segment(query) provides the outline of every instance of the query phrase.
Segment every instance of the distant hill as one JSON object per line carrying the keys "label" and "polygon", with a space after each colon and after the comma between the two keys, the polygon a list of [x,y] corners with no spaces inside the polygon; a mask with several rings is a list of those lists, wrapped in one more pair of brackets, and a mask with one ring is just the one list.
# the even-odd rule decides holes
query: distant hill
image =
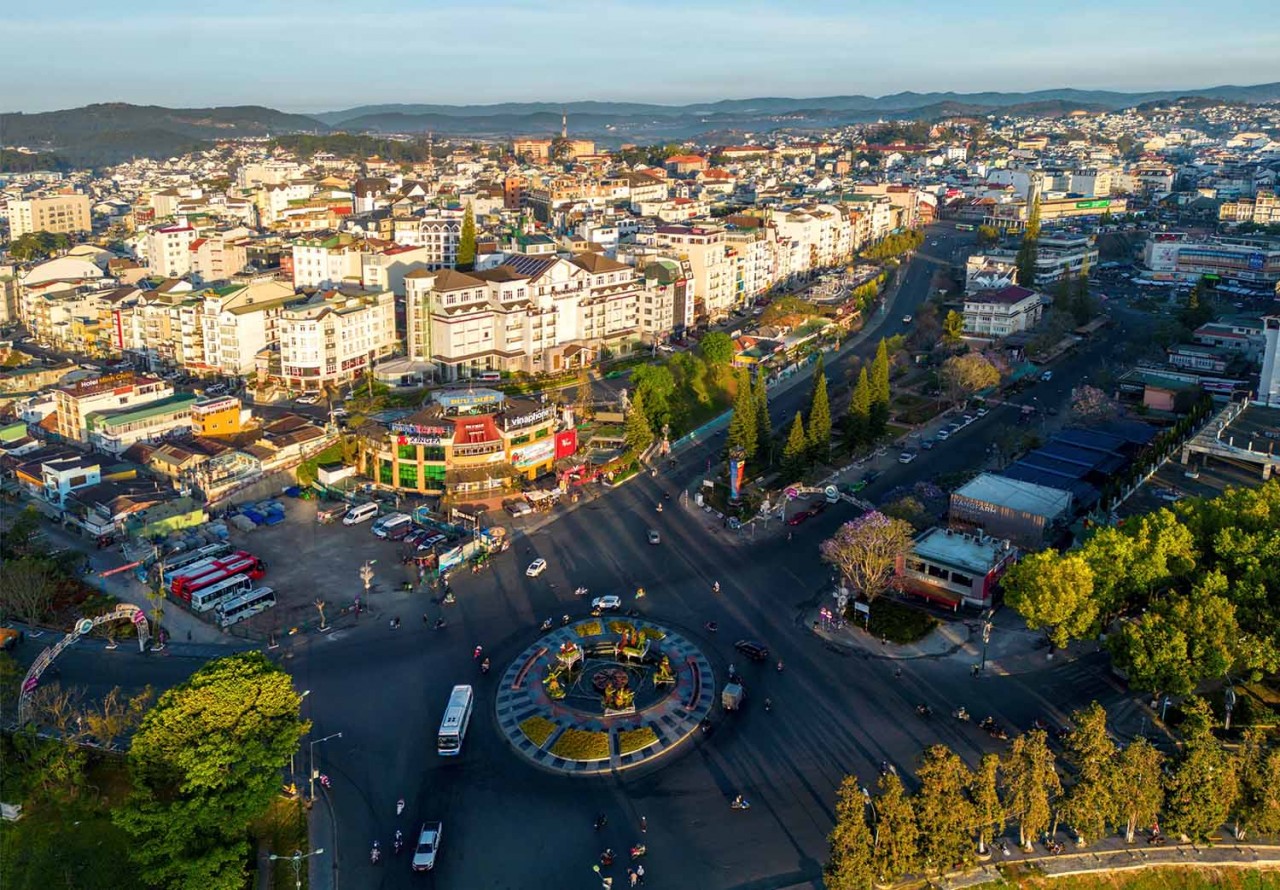
{"label": "distant hill", "polygon": [[0,137],[5,145],[54,152],[67,161],[83,165],[115,163],[136,156],[162,157],[198,148],[218,139],[300,132],[328,132],[328,126],[312,118],[257,106],[248,106],[183,109],[110,103],[52,112],[33,114],[12,113],[0,115]]}
{"label": "distant hill", "polygon": [[217,139],[288,134],[433,134],[498,138],[559,132],[562,113],[568,113],[570,133],[606,144],[692,139],[709,132],[756,132],[783,126],[806,130],[887,119],[937,120],[948,116],[1000,113],[1058,116],[1075,111],[1103,111],[1183,98],[1249,103],[1280,102],[1280,82],[1249,86],[1221,86],[1206,89],[1139,93],[1065,89],[1007,93],[906,92],[878,97],[851,95],[810,98],[760,97],[676,106],[623,102],[507,103],[489,105],[387,104],[366,106],[308,116],[256,106],[181,109],[113,103],[38,114],[0,114],[0,148],[20,146],[55,155],[63,163],[89,166],[119,162],[134,157],[165,157],[202,147]]}

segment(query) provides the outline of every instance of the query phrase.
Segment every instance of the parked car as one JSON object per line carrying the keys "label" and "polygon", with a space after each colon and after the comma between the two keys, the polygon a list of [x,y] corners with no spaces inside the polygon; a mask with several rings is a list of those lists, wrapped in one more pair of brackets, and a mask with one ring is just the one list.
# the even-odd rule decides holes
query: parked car
{"label": "parked car", "polygon": [[988,408],[983,407],[976,410],[976,416],[980,418],[986,416],[989,412]]}
{"label": "parked car", "polygon": [[546,560],[542,558],[538,558],[529,565],[526,571],[527,577],[536,577],[540,575],[546,570],[547,566]]}
{"label": "parked car", "polygon": [[936,440],[932,438],[921,441],[921,448],[924,450],[932,450],[936,444]]}
{"label": "parked car", "polygon": [[945,428],[938,431],[936,435],[936,439],[941,441],[945,441],[949,439],[952,433],[947,429]]}
{"label": "parked car", "polygon": [[298,397],[295,401],[297,404],[304,405],[314,405],[318,403],[320,399],[319,395],[312,393],[307,393]]}
{"label": "parked car", "polygon": [[592,608],[596,610],[607,611],[615,611],[621,608],[622,602],[620,597],[616,595],[607,595],[592,599]]}
{"label": "parked car", "polygon": [[805,522],[812,515],[810,511],[806,509],[796,513],[787,519],[787,525],[792,526],[797,526]]}
{"label": "parked car", "polygon": [[908,451],[900,454],[898,458],[899,463],[904,464],[908,464],[912,462],[917,458],[917,453]]}
{"label": "parked car", "polygon": [[738,640],[734,645],[735,649],[752,661],[761,662],[769,659],[769,648],[762,643],[752,640]]}
{"label": "parked car", "polygon": [[433,869],[435,864],[442,833],[442,822],[429,822],[422,825],[412,860],[412,871],[429,871]]}

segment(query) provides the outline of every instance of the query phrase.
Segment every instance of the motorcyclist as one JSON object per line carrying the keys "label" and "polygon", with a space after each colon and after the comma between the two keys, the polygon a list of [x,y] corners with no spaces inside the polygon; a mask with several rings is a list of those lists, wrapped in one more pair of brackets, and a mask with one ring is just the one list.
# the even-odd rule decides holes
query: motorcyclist
{"label": "motorcyclist", "polygon": [[720,592],[720,584],[717,580],[713,584],[713,592],[718,593]]}
{"label": "motorcyclist", "polygon": [[370,856],[372,864],[377,864],[380,859],[381,853],[379,841],[375,840],[372,847]]}
{"label": "motorcyclist", "polygon": [[660,513],[663,512],[663,506],[662,502],[658,502],[656,506],[656,510]]}
{"label": "motorcyclist", "polygon": [[482,661],[480,666],[482,673],[487,674],[490,669],[490,661],[488,657],[485,657]]}
{"label": "motorcyclist", "polygon": [[398,828],[395,833],[394,842],[394,852],[398,854],[402,848],[403,844],[403,832]]}

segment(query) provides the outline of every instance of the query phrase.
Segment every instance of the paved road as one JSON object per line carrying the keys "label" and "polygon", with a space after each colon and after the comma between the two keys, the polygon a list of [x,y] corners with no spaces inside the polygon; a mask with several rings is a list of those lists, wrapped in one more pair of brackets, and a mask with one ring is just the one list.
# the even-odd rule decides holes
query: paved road
{"label": "paved road", "polygon": [[[300,689],[309,689],[303,712],[315,724],[311,739],[343,734],[314,748],[318,768],[331,777],[337,838],[326,839],[315,886],[324,887],[335,853],[343,886],[397,888],[432,882],[443,888],[598,887],[591,867],[605,845],[621,853],[639,839],[638,817],[647,816],[648,873],[654,886],[753,887],[819,886],[836,786],[851,771],[871,785],[880,761],[893,761],[906,774],[923,746],[942,740],[971,761],[995,745],[973,727],[942,717],[921,721],[912,707],[926,701],[940,716],[962,702],[976,715],[991,713],[1010,727],[1027,728],[1035,717],[1055,717],[1093,698],[1114,706],[1122,697],[1094,657],[1029,674],[972,680],[962,662],[941,658],[908,662],[900,679],[876,653],[827,647],[807,630],[800,615],[815,603],[830,573],[817,559],[816,545],[853,511],[840,504],[796,530],[794,542],[770,535],[748,545],[674,502],[659,517],[653,504],[698,479],[707,454],[700,449],[682,455],[678,467],[656,479],[645,477],[565,513],[558,521],[517,541],[490,571],[457,579],[458,605],[447,607],[448,627],[435,633],[415,618],[392,631],[385,617],[441,611],[421,594],[375,594],[372,615],[353,628],[298,640],[280,653]],[[542,618],[586,611],[571,591],[582,584],[595,595],[648,589],[641,610],[702,640],[720,676],[732,660],[743,669],[750,697],[746,711],[719,720],[714,733],[659,767],[599,780],[573,780],[541,773],[514,754],[493,729],[494,673],[482,678],[470,653],[479,643],[499,666],[529,644]],[[445,820],[439,872],[424,879],[409,872],[407,853],[372,868],[367,853],[374,837],[388,850],[397,825],[411,838],[423,819]],[[474,682],[479,702],[461,757],[447,760],[434,754],[434,735],[451,685]],[[977,423],[952,443],[892,472],[878,486],[935,475],[984,451],[982,425]],[[932,271],[926,247],[887,309],[886,334],[926,297]],[[748,636],[764,640],[787,665],[783,673],[734,658],[732,641]],[[808,386],[798,385],[774,399],[775,417],[790,416],[806,401]],[[129,656],[127,676],[174,681],[143,656]],[[1051,387],[1061,395],[1091,364],[1080,355],[1076,372],[1063,365]],[[523,569],[536,555],[548,559],[550,569],[539,579],[526,579]],[[67,661],[63,680],[73,681],[98,662]],[[749,812],[730,812],[727,801],[741,791],[755,803]],[[650,547],[643,534],[649,526],[663,530],[663,544]],[[600,811],[609,814],[609,826],[598,835],[590,825]],[[954,250],[954,233],[942,231],[940,250]],[[622,887],[626,873],[621,861],[611,871]],[[709,618],[720,623],[718,635],[701,630]],[[399,796],[409,802],[403,818],[394,816]],[[759,707],[766,695],[775,702],[772,714]],[[309,745],[303,745],[299,768],[304,774]]]}

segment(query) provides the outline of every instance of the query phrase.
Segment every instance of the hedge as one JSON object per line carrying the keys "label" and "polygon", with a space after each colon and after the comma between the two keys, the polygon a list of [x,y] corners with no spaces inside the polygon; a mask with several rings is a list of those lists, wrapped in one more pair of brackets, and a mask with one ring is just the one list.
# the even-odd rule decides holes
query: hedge
{"label": "hedge", "polygon": [[622,731],[618,733],[620,755],[623,755],[641,750],[658,741],[657,735],[652,728],[646,726],[631,730]]}
{"label": "hedge", "polygon": [[557,724],[540,716],[532,716],[520,723],[520,729],[529,740],[536,746],[541,748],[555,730]]}
{"label": "hedge", "polygon": [[570,728],[561,734],[549,753],[567,760],[588,761],[606,760],[610,757],[609,735],[604,732],[593,732]]}

